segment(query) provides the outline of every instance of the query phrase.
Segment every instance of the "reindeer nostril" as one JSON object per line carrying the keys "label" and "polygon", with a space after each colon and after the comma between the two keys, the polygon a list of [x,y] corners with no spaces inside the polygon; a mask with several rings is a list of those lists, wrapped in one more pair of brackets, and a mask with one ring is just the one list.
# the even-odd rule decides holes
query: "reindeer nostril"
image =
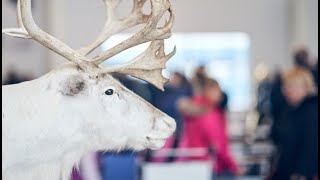
{"label": "reindeer nostril", "polygon": [[164,121],[167,126],[170,130],[174,132],[176,129],[176,123],[174,119],[170,118],[166,118]]}
{"label": "reindeer nostril", "polygon": [[166,117],[163,121],[166,125],[167,126],[170,128],[171,126],[171,122],[170,121],[172,120],[168,120]]}
{"label": "reindeer nostril", "polygon": [[168,116],[164,116],[156,119],[155,118],[152,124],[152,130],[159,131],[157,130],[164,131],[169,131],[170,133],[174,133],[176,129],[176,124],[175,120]]}

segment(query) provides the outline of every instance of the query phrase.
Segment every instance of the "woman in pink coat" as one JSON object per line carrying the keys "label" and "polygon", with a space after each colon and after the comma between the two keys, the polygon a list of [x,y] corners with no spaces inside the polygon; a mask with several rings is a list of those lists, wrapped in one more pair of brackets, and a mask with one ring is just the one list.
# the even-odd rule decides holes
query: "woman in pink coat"
{"label": "woman in pink coat", "polygon": [[[194,97],[189,99],[181,99],[178,103],[178,107],[185,120],[184,139],[188,148],[213,148],[215,158],[214,163],[214,172],[218,174],[223,174],[227,173],[235,175],[239,174],[239,169],[232,157],[229,151],[229,141],[227,133],[225,113],[218,107],[222,99],[222,93],[218,83],[214,79],[204,78],[198,83],[198,91]],[[200,157],[192,157],[191,160],[209,160],[212,158],[209,153],[207,155]]]}

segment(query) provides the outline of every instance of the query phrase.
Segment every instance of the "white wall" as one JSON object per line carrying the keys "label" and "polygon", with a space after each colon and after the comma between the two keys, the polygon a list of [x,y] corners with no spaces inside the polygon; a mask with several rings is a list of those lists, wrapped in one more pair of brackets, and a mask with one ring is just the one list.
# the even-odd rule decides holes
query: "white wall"
{"label": "white wall", "polygon": [[174,1],[173,3],[177,16],[177,22],[175,28],[176,31],[184,31],[188,32],[197,31],[203,32],[210,31],[216,32],[233,31],[247,32],[251,39],[252,55],[253,64],[257,64],[259,62],[263,62],[271,66],[278,64],[283,66],[286,64],[287,56],[287,28],[288,24],[287,19],[287,1],[283,0],[269,0],[265,1],[249,0],[236,1],[232,0],[215,0],[187,1],[178,1]]}
{"label": "white wall", "polygon": [[308,47],[314,59],[318,54],[318,0],[294,0],[291,1],[290,22],[290,33],[291,37],[290,46],[290,50],[292,51],[296,48],[302,45]]}
{"label": "white wall", "polygon": [[[14,38],[4,35],[2,35],[2,81],[7,76],[5,76],[8,71],[12,69],[19,72],[19,74],[33,77],[37,77],[44,73],[45,73],[47,64],[46,57],[46,50],[37,43],[30,40],[26,40]],[[17,27],[16,18],[16,7],[7,0],[2,0],[2,28],[8,28]],[[46,18],[45,8],[44,4],[39,1],[35,1],[34,8],[34,14],[36,22],[42,27],[46,28]]]}
{"label": "white wall", "polygon": [[309,0],[308,9],[309,9],[308,13],[309,21],[308,25],[309,33],[308,31],[309,36],[308,41],[308,47],[310,47],[311,52],[313,56],[317,57],[318,55],[318,0]]}
{"label": "white wall", "polygon": [[[252,41],[252,59],[255,64],[259,62],[264,62],[271,66],[277,65],[286,66],[288,59],[288,28],[289,24],[288,19],[288,0],[265,0],[261,1],[253,0],[243,0],[239,1],[229,0],[172,0],[172,4],[176,17],[176,21],[173,32],[214,32],[239,31],[248,33]],[[67,12],[68,24],[66,25],[68,30],[67,36],[68,40],[74,47],[78,47],[93,38],[98,32],[103,22],[103,10],[98,3],[89,3],[85,0],[70,0],[66,2],[68,9],[73,9],[78,11],[71,11]],[[127,3],[131,1],[123,0]],[[74,5],[77,1],[77,6]]]}
{"label": "white wall", "polygon": [[[298,38],[301,34],[301,44],[305,44],[309,46],[312,51],[312,56],[317,56],[318,41],[317,40],[318,20],[317,16],[318,12],[317,4],[317,0],[243,0],[239,1],[231,0],[171,0],[176,17],[176,22],[174,28],[174,32],[213,32],[236,31],[246,32],[251,37],[252,47],[252,66],[262,62],[272,68],[278,65],[282,67],[287,67],[290,63],[291,59],[291,51],[293,47],[300,43]],[[44,27],[47,27],[48,31],[62,40],[72,47],[76,49],[92,41],[99,31],[103,24],[104,14],[104,9],[100,0],[67,0],[44,0],[36,1],[39,7],[43,7],[42,15],[38,7],[35,15],[38,23]],[[63,62],[63,58],[59,58],[43,48],[36,43],[23,40],[17,40],[2,36],[3,52],[2,70],[4,75],[9,66],[13,66],[22,71],[31,73],[38,76],[47,71],[58,63]],[[12,27],[15,20],[14,13],[15,8],[8,8],[6,2],[9,0],[3,0],[2,15],[2,27]],[[294,8],[297,2],[305,4],[304,9],[297,12]],[[128,4],[132,4],[130,0],[124,0],[121,10],[127,9]],[[302,30],[293,31],[300,24],[306,24],[306,28]]]}

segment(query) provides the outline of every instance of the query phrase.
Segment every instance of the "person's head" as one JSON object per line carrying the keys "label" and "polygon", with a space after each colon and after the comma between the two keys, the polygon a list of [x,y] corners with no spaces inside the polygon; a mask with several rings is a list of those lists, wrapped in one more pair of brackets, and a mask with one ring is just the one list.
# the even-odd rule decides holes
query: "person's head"
{"label": "person's head", "polygon": [[297,105],[306,97],[315,93],[315,87],[314,83],[313,78],[310,72],[304,68],[300,67],[295,67],[284,74],[283,79],[283,87],[284,95],[286,98],[289,104],[293,105]]}
{"label": "person's head", "polygon": [[184,79],[183,75],[177,72],[174,72],[171,77],[171,79],[169,83],[171,85],[175,87],[178,87],[182,85],[183,83],[183,77]]}
{"label": "person's head", "polygon": [[221,101],[223,97],[223,95],[220,87],[218,82],[216,80],[208,78],[206,78],[203,80],[203,84],[201,86],[202,92],[202,96],[208,100],[209,100],[211,104],[220,105]]}
{"label": "person's head", "polygon": [[200,66],[195,70],[194,79],[198,80],[202,80],[202,79],[207,77],[206,70],[205,72],[205,67],[204,66]]}
{"label": "person's head", "polygon": [[309,56],[308,50],[304,48],[300,48],[302,49],[298,49],[294,54],[294,63],[296,66],[308,68],[310,67]]}

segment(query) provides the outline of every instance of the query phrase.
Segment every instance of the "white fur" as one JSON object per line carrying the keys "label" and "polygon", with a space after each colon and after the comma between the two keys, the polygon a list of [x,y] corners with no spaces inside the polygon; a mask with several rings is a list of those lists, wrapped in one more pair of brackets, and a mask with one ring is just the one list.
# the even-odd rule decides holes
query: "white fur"
{"label": "white fur", "polygon": [[[157,149],[164,145],[165,140],[174,132],[176,126],[174,120],[151,105],[127,89],[109,75],[96,79],[90,78],[87,74],[82,72],[72,65],[64,65],[64,66],[36,80],[14,85],[2,86],[2,123],[3,127],[2,140],[2,169],[4,180],[68,180],[73,166],[78,164],[82,156],[91,151],[103,150],[103,151],[128,149],[141,150],[146,148]],[[69,77],[76,75],[85,79],[87,89],[74,96],[63,95],[63,83]],[[113,87],[116,92],[113,96],[109,96],[104,93],[109,87]],[[150,141],[145,137],[151,137]]]}

